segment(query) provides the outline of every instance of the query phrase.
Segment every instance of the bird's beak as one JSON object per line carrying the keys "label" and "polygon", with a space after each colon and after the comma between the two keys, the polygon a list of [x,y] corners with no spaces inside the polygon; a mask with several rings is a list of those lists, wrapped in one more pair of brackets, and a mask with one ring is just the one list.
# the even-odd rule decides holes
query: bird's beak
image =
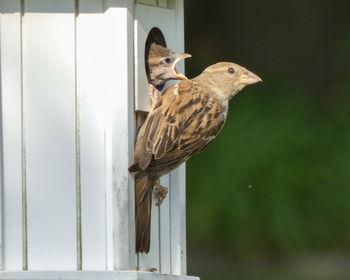
{"label": "bird's beak", "polygon": [[253,84],[258,82],[262,82],[262,79],[257,75],[247,70],[240,76],[239,81],[241,84],[248,85]]}
{"label": "bird's beak", "polygon": [[193,57],[189,54],[183,53],[179,53],[176,58],[172,66],[172,70],[176,78],[176,79],[181,80],[187,80],[188,78],[184,75],[183,74],[178,72],[176,68],[176,64],[180,61],[186,58]]}

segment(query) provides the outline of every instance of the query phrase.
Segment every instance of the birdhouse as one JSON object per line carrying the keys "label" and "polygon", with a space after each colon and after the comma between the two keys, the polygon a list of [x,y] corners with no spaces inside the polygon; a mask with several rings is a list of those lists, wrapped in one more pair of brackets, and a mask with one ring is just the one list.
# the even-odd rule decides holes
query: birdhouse
{"label": "birdhouse", "polygon": [[1,279],[198,279],[186,275],[185,170],[184,165],[161,179],[161,184],[169,188],[168,196],[160,207],[152,205],[151,248],[149,254],[135,254],[134,179],[127,169],[133,162],[133,155],[137,126],[147,112],[149,104],[148,87],[145,58],[148,45],[153,41],[166,45],[175,51],[182,52],[184,47],[183,0],[94,0],[0,0],[1,99],[0,162],[1,204]]}

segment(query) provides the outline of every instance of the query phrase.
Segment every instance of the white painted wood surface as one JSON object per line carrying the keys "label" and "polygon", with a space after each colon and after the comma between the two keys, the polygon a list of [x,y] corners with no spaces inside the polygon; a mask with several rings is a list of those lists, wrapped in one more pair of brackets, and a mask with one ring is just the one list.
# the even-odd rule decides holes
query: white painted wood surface
{"label": "white painted wood surface", "polygon": [[157,6],[157,1],[159,0],[137,0],[136,3],[146,5],[153,6]]}
{"label": "white painted wood surface", "polygon": [[[164,273],[171,274],[171,235],[170,228],[171,230],[170,219],[171,214],[170,209],[170,193],[169,195],[170,189],[170,175],[166,175],[160,178],[160,184],[168,189],[168,194],[158,209],[159,215],[159,226],[158,224],[159,232],[159,255],[160,253],[159,260],[159,272]],[[178,187],[175,184],[174,187]]]}
{"label": "white painted wood surface", "polygon": [[133,33],[133,5],[132,1],[122,0],[108,0],[105,15],[108,23],[106,28],[109,35],[109,39],[105,47],[109,55],[109,60],[106,66],[108,69],[108,82],[107,87],[111,97],[110,103],[112,110],[112,132],[111,137],[112,145],[111,149],[107,149],[107,153],[112,155],[112,166],[107,167],[111,177],[112,183],[108,192],[108,199],[112,201],[108,204],[113,207],[107,209],[107,215],[111,215],[110,221],[113,221],[113,226],[107,234],[113,234],[113,270],[136,268],[134,217],[134,183],[133,176],[129,173],[127,168],[133,163],[134,136],[135,126],[133,107],[133,38],[131,34]]}
{"label": "white painted wood surface", "polygon": [[141,269],[155,271],[159,272],[159,264],[160,260],[159,249],[160,242],[159,241],[159,216],[158,209],[159,209],[156,205],[156,200],[152,199],[151,212],[151,241],[150,239],[151,245],[150,250],[148,254],[139,254],[139,260],[138,267],[143,268]]}
{"label": "white painted wood surface", "polygon": [[106,87],[106,77],[107,73],[105,65],[108,58],[103,50],[106,43],[105,25],[103,3],[102,1],[90,0],[79,0],[78,15],[76,19],[76,29],[77,93],[79,109],[78,113],[80,126],[79,141],[80,141],[81,183],[82,229],[82,269],[95,270],[104,270],[107,264],[106,259],[106,209],[105,205],[106,199],[105,187],[106,183],[106,175],[105,171],[106,163],[106,137],[110,130],[108,109],[108,93]]}
{"label": "white painted wood surface", "polygon": [[2,145],[1,151],[2,159],[2,185],[3,219],[1,224],[3,237],[2,252],[3,260],[2,265],[4,269],[11,270],[22,270],[22,159],[21,96],[21,32],[20,1],[12,0],[14,1],[0,1],[1,17],[0,35],[1,41],[1,81]]}
{"label": "white painted wood surface", "polygon": [[163,8],[167,8],[168,6],[168,0],[158,0],[158,7]]}
{"label": "white painted wood surface", "polygon": [[185,166],[181,166],[170,174],[170,184],[177,187],[170,188],[170,224],[171,246],[170,250],[171,254],[171,266],[170,273],[177,275],[187,275],[186,256],[186,235],[182,233],[186,231],[186,201],[185,178]]}
{"label": "white painted wood surface", "polygon": [[150,104],[148,90],[148,83],[145,68],[145,62],[144,58],[145,54],[145,43],[150,30],[154,27],[158,27],[162,32],[165,38],[168,47],[177,52],[177,44],[175,40],[175,27],[176,23],[174,10],[160,8],[137,4],[135,6],[135,110],[137,111],[148,112]]}
{"label": "white painted wood surface", "polygon": [[23,19],[23,89],[26,142],[27,195],[28,235],[28,269],[33,270],[65,270],[76,269],[77,260],[76,251],[76,152],[75,139],[76,135],[75,126],[75,79],[74,66],[75,62],[74,49],[74,0],[53,1],[27,0],[25,4],[25,11]]}
{"label": "white painted wood surface", "polygon": [[[156,1],[157,7],[136,4],[131,0],[0,0],[1,80],[1,182],[3,199],[2,228],[3,238],[2,251],[4,272],[0,272],[0,279],[112,279],[196,279],[186,276],[185,189],[185,177],[184,166],[170,174],[161,178],[161,184],[169,188],[169,192],[161,207],[152,206],[152,246],[150,255],[139,255],[139,265],[144,269],[157,268],[157,273],[133,272],[114,272],[136,268],[134,217],[134,178],[126,168],[132,164],[135,135],[135,109],[148,110],[148,87],[144,69],[144,44],[149,30],[156,25],[161,29],[169,47],[176,51],[183,51],[183,0]],[[27,259],[29,269],[50,272],[6,272],[10,270],[24,270]],[[22,200],[22,189],[27,186],[27,210]],[[28,224],[22,218],[22,213],[28,213]],[[24,244],[26,231],[28,235],[28,247]],[[21,1],[24,9],[21,26]],[[138,93],[134,100],[134,86]],[[24,249],[29,249],[25,259]],[[184,71],[180,64],[177,69]],[[81,273],[73,271],[83,269]]]}

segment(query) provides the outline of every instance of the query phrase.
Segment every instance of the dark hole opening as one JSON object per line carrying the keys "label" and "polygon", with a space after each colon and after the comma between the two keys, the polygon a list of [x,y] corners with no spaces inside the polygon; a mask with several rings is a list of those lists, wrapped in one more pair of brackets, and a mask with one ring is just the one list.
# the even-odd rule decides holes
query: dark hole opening
{"label": "dark hole opening", "polygon": [[[155,27],[151,29],[148,35],[146,40],[145,51],[145,68],[148,81],[149,82],[150,81],[150,77],[148,61],[148,57],[150,49],[150,45],[153,43],[159,44],[160,45],[166,47],[166,44],[165,39],[160,29],[156,27]],[[163,85],[159,87],[156,88],[159,90],[160,90],[165,86]]]}

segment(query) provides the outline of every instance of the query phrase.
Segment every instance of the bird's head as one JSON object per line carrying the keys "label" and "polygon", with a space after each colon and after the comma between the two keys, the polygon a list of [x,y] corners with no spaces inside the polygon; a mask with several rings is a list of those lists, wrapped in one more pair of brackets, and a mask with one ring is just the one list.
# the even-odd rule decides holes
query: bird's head
{"label": "bird's head", "polygon": [[207,83],[211,84],[211,87],[214,87],[218,92],[222,94],[229,100],[247,85],[248,85],[263,81],[260,77],[243,67],[237,64],[229,62],[220,62],[206,68],[200,76],[202,80],[203,79],[208,81]]}
{"label": "bird's head", "polygon": [[178,72],[176,68],[176,64],[180,61],[191,56],[190,54],[182,53],[176,53],[169,49],[155,43],[151,43],[148,59],[148,73],[149,82],[156,87],[160,85],[164,85],[166,81],[171,80],[184,80],[188,78],[186,76]]}

